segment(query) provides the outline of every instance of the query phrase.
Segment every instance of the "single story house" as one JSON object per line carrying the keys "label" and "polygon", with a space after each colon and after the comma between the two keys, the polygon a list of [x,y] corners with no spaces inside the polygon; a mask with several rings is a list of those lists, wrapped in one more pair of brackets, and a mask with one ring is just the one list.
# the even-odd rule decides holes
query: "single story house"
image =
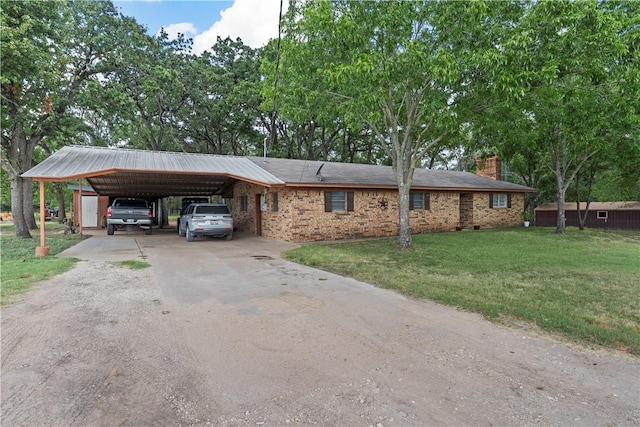
{"label": "single story house", "polygon": [[[231,200],[234,223],[238,230],[292,242],[301,242],[398,235],[398,191],[392,167],[319,161],[164,152],[79,146],[66,146],[22,175],[41,182],[54,181],[86,180],[97,196],[143,197],[155,201],[168,196],[201,196],[220,195]],[[410,207],[410,225],[412,233],[452,231],[457,229],[511,227],[521,225],[525,194],[536,191],[531,188],[466,172],[417,169],[411,186]],[[499,160],[485,162],[491,168],[499,168]],[[487,173],[483,162],[479,173]],[[495,170],[486,175],[500,177]]]}
{"label": "single story house", "polygon": [[[640,201],[622,201],[620,202],[590,202],[589,209],[585,222],[585,226],[589,228],[633,230],[640,230]],[[538,226],[556,226],[557,220],[557,203],[551,203],[539,206],[535,210],[535,224]],[[568,226],[579,226],[578,220],[577,203],[568,201],[565,205],[565,224]],[[586,207],[586,203],[582,202],[579,207],[583,215]]]}
{"label": "single story house", "polygon": [[[233,210],[234,220],[239,229],[266,236],[293,242],[301,242],[398,235],[399,194],[392,167],[302,160],[248,157],[251,161],[284,182],[284,185],[268,186],[252,183],[240,182],[233,186]],[[460,229],[509,227],[521,225],[525,193],[535,191],[530,188],[465,172],[417,169],[414,175],[410,197],[410,227],[413,234]]]}

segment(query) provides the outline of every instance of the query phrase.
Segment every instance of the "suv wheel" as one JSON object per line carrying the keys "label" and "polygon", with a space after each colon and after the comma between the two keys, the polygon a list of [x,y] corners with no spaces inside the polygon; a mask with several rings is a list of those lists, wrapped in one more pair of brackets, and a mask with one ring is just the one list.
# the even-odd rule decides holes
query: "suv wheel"
{"label": "suv wheel", "polygon": [[186,232],[186,240],[189,242],[193,242],[195,237],[192,231],[187,227]]}

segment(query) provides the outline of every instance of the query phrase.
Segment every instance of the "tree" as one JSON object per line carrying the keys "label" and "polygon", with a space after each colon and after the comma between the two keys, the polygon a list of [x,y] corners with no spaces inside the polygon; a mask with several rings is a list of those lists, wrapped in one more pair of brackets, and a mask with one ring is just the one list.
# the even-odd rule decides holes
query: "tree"
{"label": "tree", "polygon": [[449,13],[454,6],[458,12],[465,9],[453,3],[340,1],[330,3],[321,1],[291,5],[283,45],[283,59],[300,57],[296,64],[303,64],[306,58],[323,58],[313,60],[311,69],[297,68],[307,76],[303,81],[324,97],[332,96],[331,104],[350,127],[359,128],[364,122],[375,136],[377,143],[391,160],[399,192],[399,229],[398,248],[407,249],[411,242],[409,222],[409,199],[414,170],[425,155],[457,127],[458,121],[455,112],[455,93],[462,94],[462,80],[450,45],[433,30],[440,14]]}
{"label": "tree", "polygon": [[11,184],[11,205],[17,237],[31,237],[25,215],[25,211],[33,217],[31,205],[31,181],[23,180],[20,175],[32,166],[33,150],[42,137],[40,129],[48,124],[48,119],[52,111],[51,99],[47,91],[47,83],[53,79],[53,56],[51,52],[56,49],[54,42],[63,28],[56,26],[60,21],[58,15],[62,13],[61,4],[57,3],[51,5],[35,2],[6,2],[1,5],[0,16],[3,36],[1,42],[3,70],[1,79],[2,113],[2,167],[9,177]]}
{"label": "tree", "polygon": [[584,165],[593,158],[614,147],[613,141],[624,138],[630,124],[637,126],[637,114],[630,105],[637,104],[638,75],[628,59],[631,39],[624,34],[633,33],[630,9],[604,6],[596,2],[539,1],[531,3],[515,26],[517,30],[501,46],[504,52],[503,74],[496,71],[495,87],[502,91],[507,106],[517,112],[522,119],[518,123],[528,130],[524,144],[531,144],[543,162],[555,177],[558,212],[556,232],[565,233],[565,199],[567,190]]}
{"label": "tree", "polygon": [[34,151],[37,145],[56,130],[63,121],[73,119],[79,96],[86,88],[89,81],[103,78],[123,65],[130,56],[127,52],[137,47],[131,40],[145,32],[133,19],[121,17],[110,2],[47,2],[15,1],[2,3],[0,14],[3,35],[1,48],[3,68],[1,83],[2,109],[2,167],[10,177],[12,190],[12,211],[18,237],[30,238],[29,228],[35,225],[33,211],[31,181],[19,176],[32,166]]}
{"label": "tree", "polygon": [[183,142],[186,150],[212,153],[238,155],[251,154],[256,145],[262,146],[262,139],[255,128],[259,118],[260,90],[259,58],[257,52],[244,44],[240,39],[233,40],[229,38],[222,39],[218,37],[217,42],[199,57],[193,58],[188,74],[191,82],[189,96],[190,113],[185,116],[185,131],[188,138]]}

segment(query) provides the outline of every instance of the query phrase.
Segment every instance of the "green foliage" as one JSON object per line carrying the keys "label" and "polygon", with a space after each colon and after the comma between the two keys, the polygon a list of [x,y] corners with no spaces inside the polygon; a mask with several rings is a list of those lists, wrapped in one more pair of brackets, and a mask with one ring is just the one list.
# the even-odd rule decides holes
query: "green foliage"
{"label": "green foliage", "polygon": [[[476,33],[481,34],[481,16],[486,12],[484,3],[467,8],[452,2],[332,2],[313,1],[294,4],[288,17],[282,49],[283,79],[287,79],[286,106],[281,109],[295,119],[305,117],[343,123],[347,128],[358,129],[365,125],[376,141],[376,145],[391,161],[400,190],[399,247],[407,247],[410,243],[408,224],[408,194],[415,168],[435,147],[440,147],[447,134],[455,133],[463,118],[477,101],[465,76],[473,67],[460,61],[468,57],[452,47],[457,44],[472,45],[468,32],[451,33],[444,37],[434,30],[447,17],[463,15]],[[491,46],[485,43],[478,51]]]}
{"label": "green foliage", "polygon": [[190,109],[184,116],[184,130],[187,136],[184,146],[186,150],[219,154],[238,155],[257,154],[256,146],[262,147],[262,139],[256,130],[255,124],[260,115],[260,80],[258,52],[246,45],[239,39],[235,40],[218,38],[214,46],[200,57],[191,59],[186,72],[189,77],[190,85],[188,94]]}
{"label": "green foliage", "polygon": [[23,239],[10,234],[13,227],[9,225],[1,225],[0,230],[0,261],[2,269],[2,281],[0,298],[2,306],[14,301],[34,284],[69,270],[78,260],[74,258],[54,256],[77,243],[87,237],[76,234],[68,235],[60,233],[63,226],[59,224],[47,223],[46,229],[51,230],[47,235],[47,244],[50,249],[50,255],[45,257],[35,257],[35,250],[39,243],[39,239]]}
{"label": "green foliage", "polygon": [[123,260],[125,261],[120,261],[112,262],[112,264],[117,266],[126,267],[135,270],[142,269],[150,267],[150,264],[146,262],[135,260]]}
{"label": "green foliage", "polygon": [[[20,0],[0,4],[2,83],[2,168],[5,175],[19,181],[19,174],[67,143],[241,155],[261,155],[265,133],[272,135],[268,147],[271,156],[386,164],[396,167],[405,189],[410,187],[413,168],[444,163],[472,164],[474,152],[493,150],[510,165],[510,180],[538,188],[538,202],[557,200],[578,176],[582,195],[592,180],[592,200],[640,199],[640,117],[636,95],[640,92],[639,42],[640,2],[501,1],[445,2],[405,1],[292,1],[284,21],[279,52],[275,39],[265,49],[253,50],[239,40],[221,39],[200,57],[190,53],[192,41],[182,35],[170,41],[165,33],[153,38],[133,19],[121,16],[110,1],[37,2]],[[47,203],[58,205],[65,192],[55,197],[47,185]],[[28,191],[20,198],[27,209],[38,195]],[[28,235],[27,223],[16,216],[16,232]],[[2,203],[8,204],[8,182],[3,174]]]}
{"label": "green foliage", "polygon": [[11,208],[10,178],[4,169],[0,169],[0,213],[5,212],[9,212]]}
{"label": "green foliage", "polygon": [[[593,193],[601,200],[610,198],[615,193],[626,199],[630,192],[619,190],[638,180],[634,167],[640,160],[637,149],[621,149],[630,144],[637,146],[639,125],[637,95],[640,91],[640,76],[637,65],[637,5],[590,1],[579,2],[557,1],[528,2],[510,32],[505,32],[499,45],[500,60],[484,66],[485,74],[492,74],[494,81],[490,94],[495,100],[485,114],[474,119],[474,127],[481,139],[480,145],[498,146],[499,154],[526,183],[540,189],[539,201],[563,200],[567,190],[577,176],[590,181],[594,179],[596,188],[605,189],[597,183],[599,173],[613,169],[630,178],[608,196],[601,191]],[[558,230],[563,231],[564,222],[559,219]],[[631,155],[621,158],[621,151]],[[568,199],[576,197],[570,193]]]}
{"label": "green foliage", "polygon": [[515,319],[533,323],[543,329],[582,343],[622,349],[636,355],[640,354],[640,301],[634,297],[637,293],[637,273],[640,266],[637,255],[640,250],[640,235],[636,233],[607,232],[592,230],[579,231],[572,229],[565,235],[558,235],[545,228],[518,228],[518,229],[460,233],[438,233],[415,236],[410,250],[401,252],[393,249],[394,241],[387,239],[333,244],[307,245],[285,253],[286,258],[308,265],[363,280],[417,298],[425,298],[478,313],[497,321]]}

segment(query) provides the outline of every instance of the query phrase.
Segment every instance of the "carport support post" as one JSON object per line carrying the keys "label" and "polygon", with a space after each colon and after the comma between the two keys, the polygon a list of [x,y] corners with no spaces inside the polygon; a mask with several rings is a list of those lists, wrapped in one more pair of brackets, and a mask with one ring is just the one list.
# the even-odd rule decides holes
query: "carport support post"
{"label": "carport support post", "polygon": [[79,182],[78,206],[73,208],[77,208],[78,212],[77,216],[78,218],[78,231],[80,235],[83,235],[83,231],[82,208],[82,183],[83,179],[81,178],[80,177]]}
{"label": "carport support post", "polygon": [[49,255],[49,247],[45,246],[45,188],[44,181],[39,181],[40,199],[40,246],[35,249],[35,257],[41,257]]}

